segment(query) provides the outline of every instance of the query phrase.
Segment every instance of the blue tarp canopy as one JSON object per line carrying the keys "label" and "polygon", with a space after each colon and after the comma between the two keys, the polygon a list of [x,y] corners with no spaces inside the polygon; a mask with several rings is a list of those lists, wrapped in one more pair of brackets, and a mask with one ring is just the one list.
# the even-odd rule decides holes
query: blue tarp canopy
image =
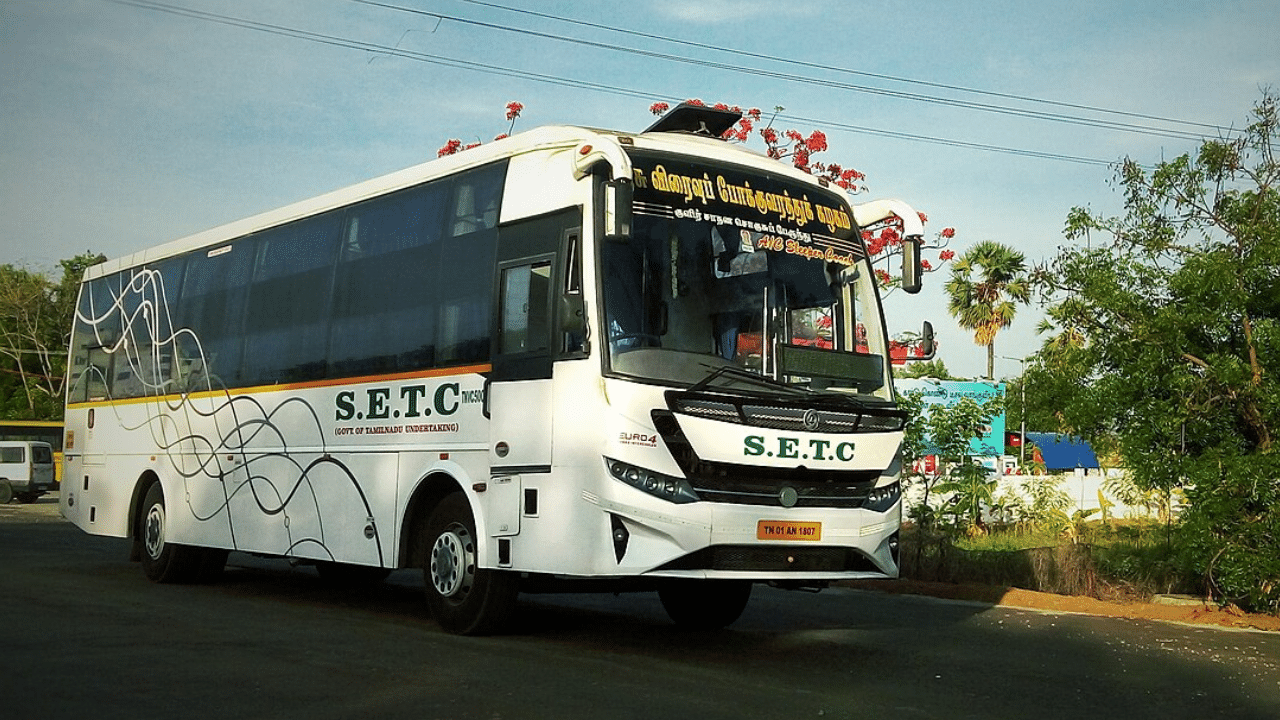
{"label": "blue tarp canopy", "polygon": [[1088,443],[1081,438],[1051,433],[1039,433],[1027,432],[1026,441],[1034,444],[1040,451],[1047,470],[1073,470],[1077,468],[1096,469],[1100,467],[1096,455]]}

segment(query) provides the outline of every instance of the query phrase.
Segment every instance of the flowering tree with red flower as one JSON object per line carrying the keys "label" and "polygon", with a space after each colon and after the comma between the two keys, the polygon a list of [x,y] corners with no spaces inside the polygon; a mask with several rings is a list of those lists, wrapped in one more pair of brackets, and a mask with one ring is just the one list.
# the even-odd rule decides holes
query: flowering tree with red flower
{"label": "flowering tree with red flower", "polygon": [[[505,109],[506,113],[505,117],[509,124],[507,132],[497,135],[493,140],[498,140],[508,137],[514,128],[515,122],[520,116],[524,109],[524,105],[516,100],[507,103]],[[479,141],[464,145],[460,139],[449,139],[437,152],[438,157],[453,155],[461,151],[473,148],[483,144]]]}

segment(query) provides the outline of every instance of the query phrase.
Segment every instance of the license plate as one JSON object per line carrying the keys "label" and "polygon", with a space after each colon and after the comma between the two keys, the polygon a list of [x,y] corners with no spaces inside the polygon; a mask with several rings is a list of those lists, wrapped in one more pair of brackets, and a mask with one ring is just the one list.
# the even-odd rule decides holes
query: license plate
{"label": "license plate", "polygon": [[822,534],[822,522],[806,522],[759,520],[757,527],[757,539],[773,541],[820,541]]}

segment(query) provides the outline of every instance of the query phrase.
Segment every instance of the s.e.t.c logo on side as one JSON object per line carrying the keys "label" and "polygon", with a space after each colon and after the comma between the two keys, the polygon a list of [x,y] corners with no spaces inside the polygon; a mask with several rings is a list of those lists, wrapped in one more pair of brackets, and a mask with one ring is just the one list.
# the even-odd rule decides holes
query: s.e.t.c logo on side
{"label": "s.e.t.c logo on side", "polygon": [[340,391],[335,398],[335,417],[336,421],[361,420],[378,420],[396,418],[416,418],[434,415],[448,416],[457,412],[461,403],[469,401],[457,383],[442,383],[433,389],[425,385],[407,385],[399,388],[398,396],[393,395],[393,388],[384,387],[368,388],[363,393],[363,397],[358,398],[355,390]]}

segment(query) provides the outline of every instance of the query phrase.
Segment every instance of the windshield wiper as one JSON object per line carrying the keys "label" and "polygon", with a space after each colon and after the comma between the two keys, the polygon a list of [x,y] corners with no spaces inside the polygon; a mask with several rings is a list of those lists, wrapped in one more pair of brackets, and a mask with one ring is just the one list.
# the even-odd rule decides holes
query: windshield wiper
{"label": "windshield wiper", "polygon": [[[717,368],[693,385],[688,388],[691,393],[706,389],[716,379],[723,375],[732,375],[740,379],[773,389],[781,389],[793,394],[809,394],[807,389],[781,382],[758,374],[736,365],[728,364]],[[704,367],[712,367],[704,363],[698,363]]]}

